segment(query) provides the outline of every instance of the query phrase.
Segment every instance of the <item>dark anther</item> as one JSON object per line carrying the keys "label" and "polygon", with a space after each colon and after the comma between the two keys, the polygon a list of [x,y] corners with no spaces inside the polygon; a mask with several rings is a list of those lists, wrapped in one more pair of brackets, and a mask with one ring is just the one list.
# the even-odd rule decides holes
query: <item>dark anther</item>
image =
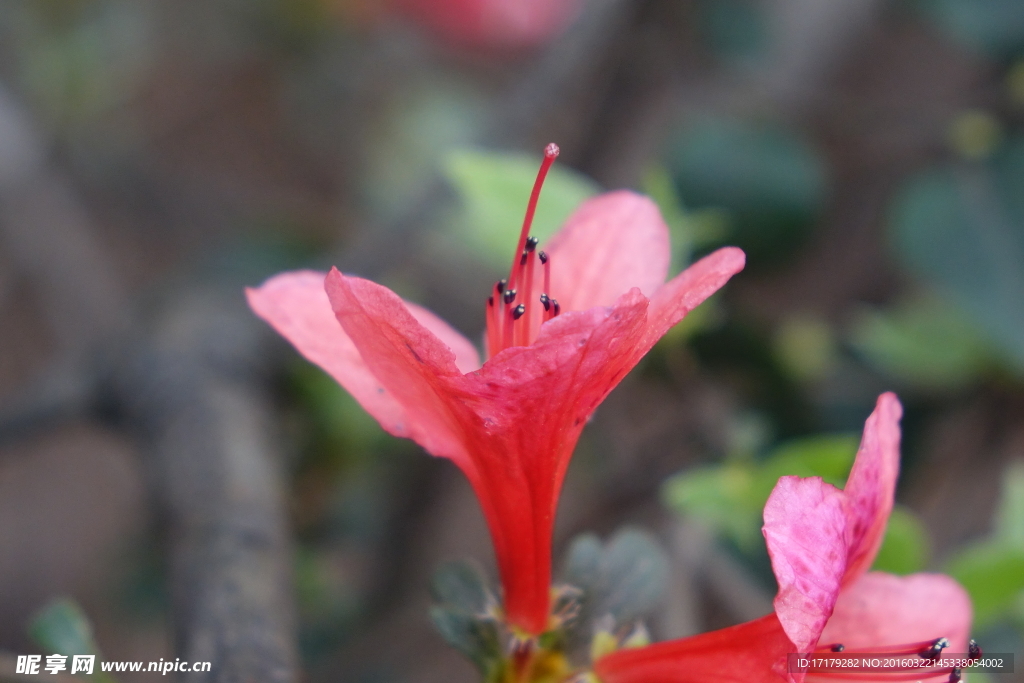
{"label": "dark anther", "polygon": [[970,639],[968,647],[968,651],[970,659],[979,659],[982,654],[982,650],[977,642],[973,639]]}
{"label": "dark anther", "polygon": [[560,306],[557,300],[552,299],[551,302],[554,308],[554,315],[556,316],[560,314]]}
{"label": "dark anther", "polygon": [[548,257],[548,256],[545,251],[542,251],[538,252],[538,257],[540,261],[541,265],[547,263]]}
{"label": "dark anther", "polygon": [[509,289],[504,292],[503,296],[503,300],[506,305],[511,304],[515,299],[518,290],[513,289]]}
{"label": "dark anther", "polygon": [[950,674],[948,679],[949,683],[959,683],[962,678],[962,673],[960,668],[953,668]]}
{"label": "dark anther", "polygon": [[527,239],[525,247],[527,252],[533,251],[537,246],[539,242],[538,238],[534,236],[531,236]]}
{"label": "dark anther", "polygon": [[528,256],[528,251],[524,250],[520,258],[520,264],[521,266],[525,266],[527,262]]}
{"label": "dark anther", "polygon": [[945,638],[940,638],[931,643],[933,644],[919,654],[922,658],[934,660],[938,658],[943,650],[949,646],[949,641]]}
{"label": "dark anther", "polygon": [[512,317],[513,315],[513,320],[517,320],[525,314],[526,309],[524,304],[520,304],[513,310]]}
{"label": "dark anther", "polygon": [[495,288],[497,293],[500,294],[504,291],[507,284],[507,279],[501,279],[496,283]]}
{"label": "dark anther", "polygon": [[489,296],[487,304],[489,307],[494,305],[494,298],[493,296]]}
{"label": "dark anther", "polygon": [[844,645],[840,643],[836,643],[831,646],[831,651],[837,653],[842,652],[846,649]]}
{"label": "dark anther", "polygon": [[551,306],[551,301],[546,293],[542,293],[539,298],[540,301],[544,307],[544,311],[549,311]]}

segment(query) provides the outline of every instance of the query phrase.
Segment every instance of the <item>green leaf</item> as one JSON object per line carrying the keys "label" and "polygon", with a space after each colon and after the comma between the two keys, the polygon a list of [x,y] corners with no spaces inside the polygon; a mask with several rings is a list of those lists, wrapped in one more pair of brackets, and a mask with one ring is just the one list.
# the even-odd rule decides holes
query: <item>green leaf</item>
{"label": "green leaf", "polygon": [[888,310],[863,309],[855,316],[850,333],[850,341],[855,350],[871,365],[889,376],[926,391],[953,390],[973,384],[994,365],[996,353],[985,337],[960,309],[934,297],[907,299]]}
{"label": "green leaf", "polygon": [[[445,160],[444,173],[461,197],[466,211],[465,220],[458,226],[466,243],[495,266],[505,266],[510,262],[541,160],[539,156],[468,149],[460,149],[450,153]],[[585,176],[556,163],[549,172],[539,199],[532,231],[542,242],[556,231],[582,202],[599,192],[599,187]]]}
{"label": "green leaf", "polygon": [[432,578],[431,591],[434,600],[441,605],[447,605],[472,615],[485,615],[493,601],[488,590],[486,580],[481,569],[474,563],[467,561],[453,561],[443,565],[436,570]]}
{"label": "green leaf", "polygon": [[[103,658],[95,642],[91,625],[83,610],[73,599],[65,597],[56,599],[44,606],[33,618],[28,627],[28,636],[46,652],[70,656],[79,655],[93,655],[99,660]],[[91,677],[97,683],[117,683],[114,676],[101,671],[98,662]]]}
{"label": "green leaf", "polygon": [[666,589],[670,571],[668,558],[658,542],[649,532],[627,528],[616,532],[606,545],[602,565],[603,594],[600,603],[600,612],[612,615],[617,623],[624,623],[649,613],[657,607]]}
{"label": "green leaf", "polygon": [[573,540],[563,566],[562,581],[570,587],[561,598],[567,613],[575,612],[575,617],[566,626],[570,640],[577,638],[589,639],[596,619],[610,618],[615,625],[621,625],[640,618],[654,610],[664,594],[669,576],[669,562],[666,554],[656,539],[646,531],[630,528],[619,529],[603,546],[594,534],[583,534]]}
{"label": "green leaf", "polygon": [[948,167],[927,171],[912,179],[897,198],[891,218],[891,234],[898,255],[915,273],[924,278],[955,303],[1018,369],[1024,369],[1024,199],[1024,139],[1015,139],[984,167]]}
{"label": "green leaf", "polygon": [[907,508],[897,505],[890,516],[883,543],[873,565],[872,569],[902,575],[911,574],[922,570],[926,567],[930,552],[930,543],[927,531],[917,516]]}
{"label": "green leaf", "polygon": [[430,610],[431,620],[445,641],[458,650],[475,664],[484,676],[486,681],[497,680],[496,672],[502,667],[502,653],[497,624],[492,620],[478,619],[459,610],[434,605]]}
{"label": "green leaf", "polygon": [[78,604],[70,598],[59,598],[47,604],[32,620],[29,627],[29,636],[44,650],[66,655],[99,655],[88,619]]}
{"label": "green leaf", "polygon": [[1004,473],[1002,481],[1002,490],[999,507],[996,513],[994,535],[998,541],[1008,546],[1024,551],[1024,461],[1018,460],[1011,463]]}
{"label": "green leaf", "polygon": [[968,592],[973,603],[975,628],[981,630],[991,625],[1000,618],[1008,614],[1013,607],[1015,598],[1024,590],[1024,550],[989,541],[963,551],[948,564],[946,572],[961,583]]}
{"label": "green leaf", "polygon": [[726,239],[745,249],[753,261],[768,263],[788,254],[803,241],[822,209],[827,192],[824,162],[809,142],[794,131],[770,126],[758,126],[737,121],[717,120],[700,123],[686,130],[671,150],[668,164],[683,200],[687,206],[697,208],[714,207],[726,210],[731,218],[731,229]]}
{"label": "green leaf", "polygon": [[667,481],[663,493],[666,502],[679,512],[692,516],[733,541],[744,551],[753,551],[761,541],[762,510],[779,477],[787,475],[818,476],[835,485],[842,485],[855,457],[858,441],[857,436],[844,434],[807,437],[782,444],[761,460],[734,461],[683,472]]}

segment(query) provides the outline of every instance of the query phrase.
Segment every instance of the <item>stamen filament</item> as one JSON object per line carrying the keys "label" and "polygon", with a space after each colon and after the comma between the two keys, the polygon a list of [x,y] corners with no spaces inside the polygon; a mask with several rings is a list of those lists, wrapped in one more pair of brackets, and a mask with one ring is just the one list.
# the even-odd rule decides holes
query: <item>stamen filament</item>
{"label": "stamen filament", "polygon": [[514,255],[512,267],[509,278],[510,286],[518,286],[514,279],[516,265],[525,248],[534,217],[542,186],[549,169],[560,152],[559,148],[555,143],[551,143],[545,148],[544,157],[532,190],[522,228]]}

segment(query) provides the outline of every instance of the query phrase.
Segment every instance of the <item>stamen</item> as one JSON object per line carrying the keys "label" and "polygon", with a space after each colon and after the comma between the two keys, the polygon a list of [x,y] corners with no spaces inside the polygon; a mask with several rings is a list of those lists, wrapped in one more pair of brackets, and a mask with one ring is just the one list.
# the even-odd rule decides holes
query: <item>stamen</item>
{"label": "stamen", "polygon": [[975,660],[980,659],[982,654],[982,650],[977,642],[973,639],[969,640],[968,649],[969,657],[971,660]]}
{"label": "stamen", "polygon": [[556,299],[552,299],[553,311],[553,317],[557,317],[560,313],[561,310],[560,305]]}
{"label": "stamen", "polygon": [[940,656],[943,650],[949,646],[949,641],[945,638],[940,638],[933,642],[930,646],[921,652],[920,655],[922,658],[934,660]]}
{"label": "stamen", "polygon": [[[555,143],[550,143],[545,149],[544,158],[532,190],[518,243],[514,254],[517,256],[522,253],[525,247],[535,213],[542,185],[551,166],[561,151]],[[514,276],[514,271],[509,275],[509,282],[515,285]],[[516,265],[513,261],[513,270]]]}
{"label": "stamen", "polygon": [[[531,193],[511,268],[508,277],[496,282],[492,293],[487,302],[487,338],[485,344],[488,357],[492,357],[504,349],[515,345],[524,346],[531,344],[535,325],[549,320],[560,312],[557,302],[549,297],[550,277],[550,259],[546,253],[537,251],[540,239],[529,234],[535,215],[541,189],[549,169],[559,154],[559,147],[552,143],[545,148],[544,157]],[[544,267],[544,291],[540,299],[544,309],[542,313],[537,310],[533,291],[535,275],[535,262],[538,258]],[[517,299],[521,302],[513,307]]]}
{"label": "stamen", "polygon": [[840,643],[836,643],[831,646],[830,649],[832,652],[837,653],[843,652],[845,650],[845,646]]}
{"label": "stamen", "polygon": [[962,678],[962,672],[960,668],[953,668],[949,676],[948,683],[959,683]]}

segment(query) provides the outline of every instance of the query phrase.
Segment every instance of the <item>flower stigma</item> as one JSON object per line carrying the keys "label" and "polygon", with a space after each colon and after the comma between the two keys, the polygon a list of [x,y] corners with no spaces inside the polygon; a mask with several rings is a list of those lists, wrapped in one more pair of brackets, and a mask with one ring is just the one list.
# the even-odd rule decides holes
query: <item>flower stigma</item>
{"label": "flower stigma", "polygon": [[[550,297],[550,277],[551,259],[545,252],[536,250],[540,240],[529,234],[542,187],[548,171],[560,152],[559,147],[552,142],[544,149],[544,157],[530,197],[516,249],[508,277],[495,283],[494,291],[487,301],[486,346],[487,357],[493,357],[502,350],[515,346],[527,346],[533,342],[539,332],[540,325],[561,313],[558,301]],[[535,274],[538,264],[543,270],[542,293],[534,300]]]}

